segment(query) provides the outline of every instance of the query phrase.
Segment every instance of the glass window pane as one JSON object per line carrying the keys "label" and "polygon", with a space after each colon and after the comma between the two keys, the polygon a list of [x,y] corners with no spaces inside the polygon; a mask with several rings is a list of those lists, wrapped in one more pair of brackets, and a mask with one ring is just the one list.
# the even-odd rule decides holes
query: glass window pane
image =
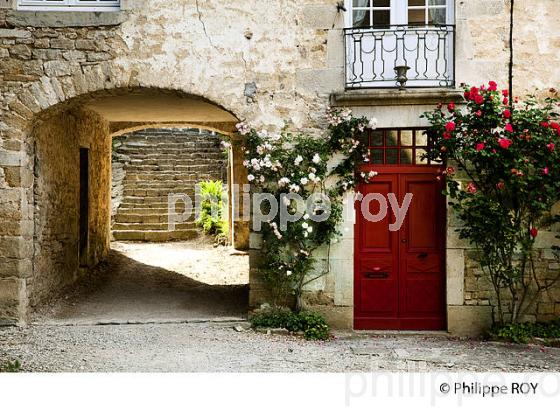
{"label": "glass window pane", "polygon": [[366,132],[362,132],[364,133],[359,134],[358,139],[360,142],[360,144],[362,144],[367,147],[369,146],[369,134]]}
{"label": "glass window pane", "polygon": [[373,7],[390,7],[391,0],[373,0]]}
{"label": "glass window pane", "polygon": [[401,131],[401,145],[404,146],[412,146],[413,144],[413,131],[411,130],[405,130]]}
{"label": "glass window pane", "polygon": [[417,24],[425,24],[425,9],[409,9],[408,12],[408,24],[412,25]]}
{"label": "glass window pane", "polygon": [[441,25],[446,24],[446,9],[444,8],[429,8],[428,11],[428,24]]}
{"label": "glass window pane", "polygon": [[408,0],[408,6],[425,6],[426,4],[426,0]]}
{"label": "glass window pane", "polygon": [[386,145],[389,146],[397,146],[398,144],[398,132],[396,131],[387,131],[387,138]]}
{"label": "glass window pane", "polygon": [[373,131],[371,137],[371,146],[383,146],[383,132],[381,131]]}
{"label": "glass window pane", "polygon": [[383,150],[372,150],[371,153],[371,163],[374,164],[379,165],[384,163],[383,158]]}
{"label": "glass window pane", "polygon": [[389,164],[398,164],[398,150],[394,149],[388,149],[386,152],[386,163]]}
{"label": "glass window pane", "polygon": [[445,6],[447,1],[448,0],[428,0],[428,5],[431,6]]}
{"label": "glass window pane", "polygon": [[428,141],[427,136],[423,130],[419,130],[417,131],[416,132],[416,145],[419,146],[426,146],[428,145]]}
{"label": "glass window pane", "polygon": [[417,149],[416,152],[416,164],[428,164],[428,162],[427,158],[424,158],[427,153],[427,151],[423,149]]}
{"label": "glass window pane", "polygon": [[353,7],[369,7],[370,5],[370,0],[353,0]]}
{"label": "glass window pane", "polygon": [[359,10],[353,12],[353,27],[369,27],[370,25],[370,12],[366,10]]}
{"label": "glass window pane", "polygon": [[388,10],[374,10],[373,15],[373,25],[378,26],[386,26],[390,25],[390,11]]}
{"label": "glass window pane", "polygon": [[412,164],[412,149],[402,149],[401,152],[400,164]]}

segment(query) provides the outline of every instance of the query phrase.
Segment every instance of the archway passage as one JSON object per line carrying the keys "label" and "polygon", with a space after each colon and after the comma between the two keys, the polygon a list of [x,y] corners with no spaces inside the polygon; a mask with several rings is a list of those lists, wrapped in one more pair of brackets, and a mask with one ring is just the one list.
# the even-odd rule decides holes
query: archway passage
{"label": "archway passage", "polygon": [[[33,201],[34,244],[31,277],[27,280],[26,293],[28,305],[32,309],[42,305],[51,298],[65,292],[80,279],[94,275],[95,288],[115,287],[105,294],[117,305],[139,303],[122,283],[131,285],[128,290],[147,295],[147,300],[160,294],[177,294],[179,298],[161,302],[172,310],[173,300],[181,302],[180,290],[186,291],[183,306],[184,312],[196,310],[196,300],[214,301],[215,305],[206,311],[207,316],[227,314],[229,308],[237,316],[246,304],[246,290],[234,289],[230,292],[219,285],[201,282],[146,260],[135,260],[125,253],[111,250],[111,154],[114,137],[137,129],[171,127],[194,127],[215,131],[225,135],[233,133],[237,118],[225,109],[202,98],[173,91],[143,88],[145,89],[121,89],[94,93],[67,101],[38,114],[35,120],[31,138],[34,162]],[[240,183],[245,177],[236,146],[229,150],[227,169],[229,183]],[[230,220],[231,243],[242,250],[246,245],[248,234],[248,223]],[[156,320],[165,309],[159,311],[155,302],[152,314],[141,318]],[[114,269],[118,271],[115,277],[108,277],[102,269]],[[109,318],[112,309],[110,304],[101,309],[106,311]],[[157,281],[150,277],[150,272],[157,276]],[[231,197],[230,202],[235,203],[236,199]],[[161,258],[155,255],[154,262]],[[125,316],[124,320],[135,320]],[[96,295],[89,295],[92,301]],[[243,300],[231,301],[237,297]]]}

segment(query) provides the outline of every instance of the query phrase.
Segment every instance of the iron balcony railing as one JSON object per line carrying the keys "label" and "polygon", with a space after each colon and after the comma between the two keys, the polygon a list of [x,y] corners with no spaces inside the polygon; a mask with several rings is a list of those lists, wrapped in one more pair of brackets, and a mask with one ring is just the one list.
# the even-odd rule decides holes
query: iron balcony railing
{"label": "iron balcony railing", "polygon": [[455,26],[451,25],[425,26],[399,26],[393,26],[358,28],[350,28],[344,30],[345,46],[346,88],[389,88],[401,86],[397,81],[396,67],[405,67],[407,80],[406,87],[454,87],[455,43]]}

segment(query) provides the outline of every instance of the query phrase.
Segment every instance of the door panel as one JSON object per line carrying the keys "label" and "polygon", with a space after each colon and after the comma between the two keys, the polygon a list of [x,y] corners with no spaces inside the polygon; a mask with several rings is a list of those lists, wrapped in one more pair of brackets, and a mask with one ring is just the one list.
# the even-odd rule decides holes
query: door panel
{"label": "door panel", "polygon": [[[389,228],[392,218],[387,217],[378,222],[372,222],[358,216],[357,224],[361,227],[358,234],[361,256],[357,262],[356,268],[355,293],[359,302],[361,314],[373,317],[395,316],[398,311],[398,251],[398,235],[394,232],[390,232]],[[389,193],[394,192],[398,189],[398,177],[394,175],[379,175],[372,184],[364,184],[359,187],[359,192],[365,197],[371,193],[379,193],[386,197]],[[374,200],[369,203],[370,215],[377,215],[380,208],[379,202]],[[357,201],[357,207],[356,214],[362,217],[361,204]]]}
{"label": "door panel", "polygon": [[[372,183],[358,186],[361,193],[380,193],[385,196],[392,191],[397,197],[401,206],[407,193],[413,194],[412,201],[401,229],[397,232],[389,232],[389,225],[394,219],[392,209],[388,210],[389,216],[382,221],[374,223],[365,221],[358,208],[357,217],[355,251],[356,255],[355,290],[355,329],[424,329],[428,330],[445,328],[445,198],[441,193],[444,184],[436,179],[438,167],[427,166],[393,167],[386,166],[383,171],[378,167],[380,174]],[[380,206],[372,204],[371,210],[376,212]]]}

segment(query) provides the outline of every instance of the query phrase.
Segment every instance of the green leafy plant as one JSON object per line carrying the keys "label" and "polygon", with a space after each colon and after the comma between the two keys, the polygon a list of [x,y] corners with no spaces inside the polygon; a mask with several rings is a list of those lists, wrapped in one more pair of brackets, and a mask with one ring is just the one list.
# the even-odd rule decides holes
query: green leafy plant
{"label": "green leafy plant", "polygon": [[454,211],[463,223],[458,230],[460,237],[469,241],[478,249],[478,260],[484,272],[490,279],[496,295],[494,321],[500,324],[519,322],[532,310],[542,294],[557,282],[558,277],[546,277],[546,272],[539,271],[535,262],[536,257],[535,242],[540,232],[555,221],[549,211],[560,198],[560,152],[558,148],[560,125],[554,120],[558,118],[556,111],[557,99],[547,98],[541,105],[531,96],[524,101],[510,104],[508,90],[498,91],[496,83],[491,81],[486,87],[464,87],[466,109],[460,109],[451,103],[446,107],[441,104],[433,111],[424,115],[431,124],[428,133],[432,144],[428,155],[433,160],[448,162],[449,166],[446,171],[447,189],[445,193],[450,199]]}
{"label": "green leafy plant", "polygon": [[303,311],[296,313],[286,309],[277,309],[270,309],[257,313],[251,317],[250,321],[253,328],[281,328],[286,329],[292,332],[303,332],[304,337],[308,340],[328,340],[330,336],[330,329],[322,316],[318,313]]}
{"label": "green leafy plant", "polygon": [[539,338],[547,340],[560,338],[560,320],[557,320],[549,322],[525,323],[518,323],[503,325],[494,325],[490,330],[488,334],[489,338],[496,340],[501,340],[510,341],[516,343],[526,343],[535,338]]}
{"label": "green leafy plant", "polygon": [[227,239],[229,228],[228,223],[225,217],[224,200],[224,189],[222,181],[217,180],[213,181],[212,180],[199,182],[201,201],[199,218],[196,220],[196,224],[202,228],[205,234],[212,235],[216,237],[219,242]]}
{"label": "green leafy plant", "polygon": [[9,361],[5,363],[1,364],[0,362],[0,373],[17,373],[21,371],[21,363],[17,360],[13,361]]}
{"label": "green leafy plant", "polygon": [[[291,295],[295,296],[295,311],[301,311],[303,290],[306,285],[328,273],[328,268],[317,272],[313,252],[324,246],[328,246],[339,237],[338,227],[342,220],[343,194],[356,186],[356,165],[369,160],[367,147],[359,141],[366,128],[376,128],[376,119],[355,118],[349,110],[337,111],[328,111],[327,118],[329,124],[327,135],[323,138],[286,132],[276,135],[270,135],[264,130],[258,131],[241,122],[237,127],[244,140],[246,157],[244,164],[248,171],[248,179],[252,186],[253,193],[271,194],[280,205],[288,194],[298,194],[305,199],[311,197],[318,198],[309,208],[292,199],[288,199],[287,207],[290,214],[302,217],[282,228],[279,215],[262,227],[263,243],[262,253],[267,264],[262,270],[263,276],[272,294],[274,304],[283,304]],[[332,168],[328,165],[336,155],[340,159]],[[326,218],[311,218],[324,214]],[[331,213],[325,214],[327,206]],[[263,214],[268,213],[268,209],[263,209]]]}

